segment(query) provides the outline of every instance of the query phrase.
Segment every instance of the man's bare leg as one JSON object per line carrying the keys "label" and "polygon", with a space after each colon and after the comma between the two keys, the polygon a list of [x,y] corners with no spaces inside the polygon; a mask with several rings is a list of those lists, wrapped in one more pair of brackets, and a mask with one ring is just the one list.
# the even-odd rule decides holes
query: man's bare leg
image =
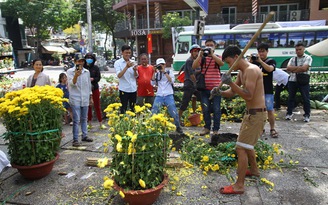
{"label": "man's bare leg", "polygon": [[248,165],[248,156],[246,150],[243,148],[237,147],[236,150],[238,157],[238,169],[237,167],[238,178],[236,182],[233,186],[235,191],[244,191],[244,186],[245,176]]}
{"label": "man's bare leg", "polygon": [[250,171],[252,175],[256,176],[260,176],[260,174],[257,164],[255,151],[253,150],[246,150],[248,158],[248,160],[250,167]]}

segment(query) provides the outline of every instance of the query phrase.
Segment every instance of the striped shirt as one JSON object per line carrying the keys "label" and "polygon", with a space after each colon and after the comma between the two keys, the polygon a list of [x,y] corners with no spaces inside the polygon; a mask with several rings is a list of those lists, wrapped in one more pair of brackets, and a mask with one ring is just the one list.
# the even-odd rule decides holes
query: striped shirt
{"label": "striped shirt", "polygon": [[[220,84],[221,80],[220,68],[219,65],[216,64],[214,59],[211,57],[206,57],[206,61],[207,62],[203,63],[203,67],[201,73],[204,74],[205,74],[206,90],[211,90],[215,87],[216,87]],[[200,62],[200,67],[202,63],[203,58]],[[206,75],[205,73],[206,70]]]}

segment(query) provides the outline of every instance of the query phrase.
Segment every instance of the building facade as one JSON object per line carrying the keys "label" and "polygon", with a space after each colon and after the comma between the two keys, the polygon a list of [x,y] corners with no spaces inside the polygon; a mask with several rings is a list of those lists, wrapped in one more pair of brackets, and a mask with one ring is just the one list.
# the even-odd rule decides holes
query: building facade
{"label": "building facade", "polygon": [[[124,21],[117,25],[115,37],[125,39],[126,42],[130,41],[134,41],[135,47],[135,53],[139,54],[147,52],[147,33],[152,34],[152,53],[151,55],[153,63],[158,57],[164,57],[167,61],[169,66],[172,61],[173,49],[173,44],[172,39],[162,39],[162,16],[171,12],[178,12],[182,18],[187,16],[192,20],[191,27],[194,21],[204,14],[203,12],[198,13],[196,5],[194,0],[148,0],[149,12],[149,27],[148,29],[147,6],[147,0],[114,0],[113,9],[126,15]],[[328,1],[324,0],[277,0],[273,2],[269,0],[265,0],[261,1],[253,0],[246,1],[242,0],[209,0],[208,13],[204,19],[206,25],[229,24],[233,27],[238,24],[249,23],[259,23],[263,22],[269,12],[274,11],[275,15],[272,21],[293,21],[324,20],[328,21]],[[251,9],[257,1],[256,11]]]}

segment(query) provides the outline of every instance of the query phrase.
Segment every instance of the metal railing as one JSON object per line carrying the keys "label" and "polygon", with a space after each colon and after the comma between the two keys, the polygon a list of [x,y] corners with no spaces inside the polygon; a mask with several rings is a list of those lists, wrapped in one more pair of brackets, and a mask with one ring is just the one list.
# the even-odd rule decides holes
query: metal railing
{"label": "metal railing", "polygon": [[[219,14],[209,14],[205,19],[206,25],[229,24],[255,23],[261,23],[265,20],[267,13],[263,13],[259,12],[255,18],[250,11],[247,13],[243,13],[229,14],[231,15],[218,13]],[[308,8],[303,10],[289,11],[285,11],[277,12],[273,17],[272,21],[304,21],[309,20],[309,12]],[[130,21],[124,20],[121,22],[117,23],[115,27],[115,31],[118,32],[126,30],[141,29],[147,29],[147,19],[145,18],[141,19],[137,19],[137,21],[132,17]],[[162,28],[162,19],[158,20],[153,18],[149,20],[150,22],[150,29],[158,29]],[[191,26],[194,24],[192,22]],[[194,22],[194,19],[191,20]]]}

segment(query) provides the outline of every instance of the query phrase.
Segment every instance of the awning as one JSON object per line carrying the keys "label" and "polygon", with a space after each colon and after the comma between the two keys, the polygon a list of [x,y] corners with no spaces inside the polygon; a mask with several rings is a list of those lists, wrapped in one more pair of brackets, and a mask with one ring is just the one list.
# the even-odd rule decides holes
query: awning
{"label": "awning", "polygon": [[306,47],[306,51],[313,55],[318,56],[328,56],[328,48],[327,50],[328,44],[328,39],[326,39],[322,41],[311,46],[307,48]]}
{"label": "awning", "polygon": [[73,53],[74,53],[77,51],[73,48],[68,47],[64,46],[60,46],[64,49],[64,51],[65,49],[68,54]]}
{"label": "awning", "polygon": [[1,44],[4,43],[8,43],[8,44],[12,42],[10,41],[12,40],[4,38],[0,38],[0,42]]}
{"label": "awning", "polygon": [[42,49],[43,53],[54,54],[52,53],[65,54],[68,52],[66,50],[59,46],[42,46]]}

